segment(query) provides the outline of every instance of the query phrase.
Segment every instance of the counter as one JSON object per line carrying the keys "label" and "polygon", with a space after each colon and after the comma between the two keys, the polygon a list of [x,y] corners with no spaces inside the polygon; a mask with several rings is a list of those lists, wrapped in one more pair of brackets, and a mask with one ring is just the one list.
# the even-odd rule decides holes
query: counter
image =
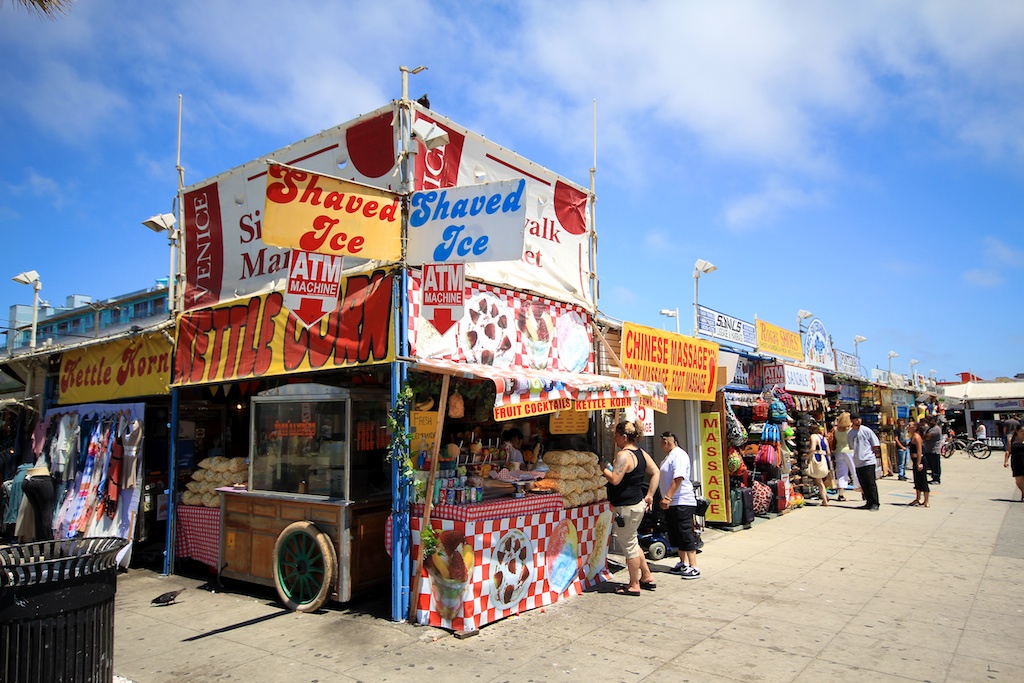
{"label": "counter", "polygon": [[[460,506],[435,506],[431,515],[431,526],[439,540],[439,554],[444,557],[446,544],[461,556],[450,563],[426,558],[415,596],[417,622],[457,631],[472,631],[497,620],[581,594],[585,589],[612,578],[606,568],[613,507],[606,501],[563,510],[561,495],[551,494],[519,499],[501,499]],[[422,517],[422,505],[416,505],[411,514],[413,557],[417,557]],[[442,576],[436,565],[467,564],[472,562],[462,581],[456,576]],[[450,573],[462,575],[462,569]]]}

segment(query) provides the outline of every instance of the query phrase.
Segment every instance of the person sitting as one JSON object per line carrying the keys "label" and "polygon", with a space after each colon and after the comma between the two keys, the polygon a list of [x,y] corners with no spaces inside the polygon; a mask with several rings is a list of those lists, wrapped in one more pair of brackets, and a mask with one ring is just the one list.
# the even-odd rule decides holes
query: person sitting
{"label": "person sitting", "polygon": [[502,434],[501,437],[506,454],[506,459],[508,463],[520,463],[520,468],[524,460],[523,455],[520,449],[524,438],[522,432],[517,428],[513,427],[505,430]]}

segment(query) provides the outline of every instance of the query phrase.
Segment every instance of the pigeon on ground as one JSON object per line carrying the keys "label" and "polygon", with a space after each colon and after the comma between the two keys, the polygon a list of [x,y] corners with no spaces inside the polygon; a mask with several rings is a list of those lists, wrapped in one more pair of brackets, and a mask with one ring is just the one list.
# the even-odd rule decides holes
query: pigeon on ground
{"label": "pigeon on ground", "polygon": [[153,599],[150,603],[161,606],[172,604],[176,601],[177,596],[187,589],[183,588],[178,590],[166,592]]}

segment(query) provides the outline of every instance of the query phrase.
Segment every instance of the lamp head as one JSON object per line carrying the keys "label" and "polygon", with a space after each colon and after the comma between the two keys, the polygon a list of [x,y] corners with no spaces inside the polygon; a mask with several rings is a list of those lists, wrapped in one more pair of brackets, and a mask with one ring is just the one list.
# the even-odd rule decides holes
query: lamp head
{"label": "lamp head", "polygon": [[814,313],[803,309],[798,310],[798,319],[803,320],[812,317]]}
{"label": "lamp head", "polygon": [[21,284],[31,285],[40,282],[40,277],[37,271],[33,270],[23,272],[13,277],[12,280]]}
{"label": "lamp head", "polygon": [[671,317],[675,317],[678,315],[678,311],[674,309],[661,309],[659,312],[660,315]]}
{"label": "lamp head", "polygon": [[894,351],[890,351],[888,354],[889,359],[890,358],[894,358],[899,356],[899,354],[898,353]]}
{"label": "lamp head", "polygon": [[909,361],[909,365],[912,366],[917,364],[921,361],[915,359],[912,359]]}
{"label": "lamp head", "polygon": [[700,274],[707,274],[713,272],[718,269],[715,265],[703,259],[697,259],[694,266],[695,275]]}
{"label": "lamp head", "polygon": [[171,232],[176,224],[176,219],[174,215],[169,213],[164,213],[153,216],[142,222],[144,226],[157,233],[164,232]]}
{"label": "lamp head", "polygon": [[856,335],[854,338],[854,343],[859,343],[867,341],[867,338],[860,335]]}
{"label": "lamp head", "polygon": [[412,125],[412,138],[421,142],[428,151],[441,146],[447,145],[449,141],[448,133],[435,124],[420,118]]}

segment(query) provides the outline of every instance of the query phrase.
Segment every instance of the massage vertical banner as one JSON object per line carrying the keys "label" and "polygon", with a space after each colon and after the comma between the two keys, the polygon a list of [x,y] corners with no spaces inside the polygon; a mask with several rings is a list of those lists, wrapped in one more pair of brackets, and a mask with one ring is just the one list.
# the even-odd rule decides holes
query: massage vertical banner
{"label": "massage vertical banner", "polygon": [[724,451],[721,432],[721,415],[717,412],[700,413],[701,437],[701,457],[703,489],[704,496],[710,504],[704,519],[709,522],[728,522],[726,503],[728,495],[727,475],[724,464]]}

